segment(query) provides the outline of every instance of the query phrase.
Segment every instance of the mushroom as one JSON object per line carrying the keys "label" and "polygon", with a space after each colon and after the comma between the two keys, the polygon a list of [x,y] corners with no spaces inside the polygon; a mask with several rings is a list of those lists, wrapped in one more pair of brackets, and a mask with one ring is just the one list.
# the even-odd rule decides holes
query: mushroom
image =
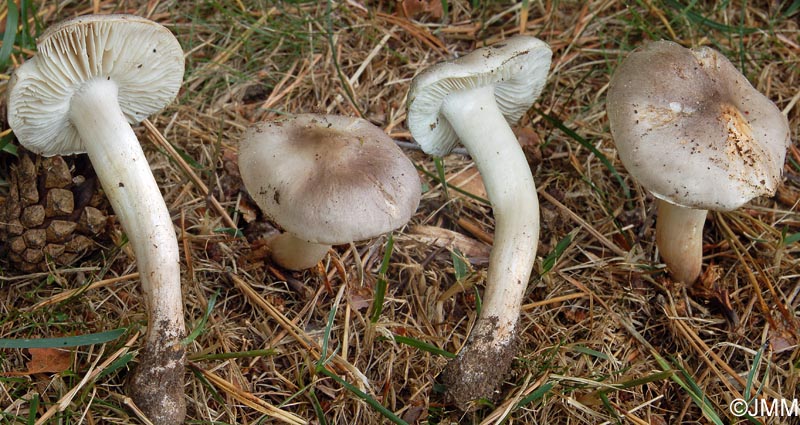
{"label": "mushroom", "polygon": [[445,368],[444,377],[451,399],[461,406],[476,398],[489,396],[500,383],[508,369],[515,353],[516,330],[522,301],[532,269],[537,247],[540,223],[538,201],[532,175],[524,154],[509,124],[517,121],[537,98],[545,83],[552,53],[547,44],[532,36],[517,36],[496,44],[478,49],[460,58],[430,66],[413,79],[408,95],[408,126],[413,136],[427,154],[439,156],[448,154],[460,140],[473,158],[484,181],[496,221],[496,228],[481,312],[466,342],[455,359]]}
{"label": "mushroom", "polygon": [[622,162],[634,178],[657,199],[656,243],[667,268],[677,281],[692,284],[700,274],[702,261],[702,231],[708,210],[729,211],[739,207],[755,197],[774,194],[780,181],[789,137],[788,120],[769,99],[752,87],[744,76],[720,53],[708,47],[688,49],[670,41],[656,41],[634,50],[616,70],[610,83],[607,101],[607,111],[612,135]]}
{"label": "mushroom", "polygon": [[372,238],[405,225],[416,210],[421,196],[421,184],[416,170],[412,163],[383,131],[363,119],[332,115],[301,114],[291,117],[257,124],[246,130],[239,148],[239,167],[245,187],[264,213],[286,231],[268,241],[273,260],[284,268],[295,270],[307,269],[317,264],[333,245]]}
{"label": "mushroom", "polygon": [[174,99],[181,85],[184,69],[183,49],[170,31],[155,22],[132,15],[81,16],[50,27],[37,42],[38,53],[15,71],[9,84],[8,121],[21,144],[33,152],[46,156],[87,152],[103,188],[135,252],[149,316],[149,323],[140,365],[133,377],[130,389],[135,402],[155,424],[181,424],[185,415],[184,372],[185,349],[181,341],[184,331],[178,246],[171,218],[138,140],[129,124],[137,123],[160,110]]}

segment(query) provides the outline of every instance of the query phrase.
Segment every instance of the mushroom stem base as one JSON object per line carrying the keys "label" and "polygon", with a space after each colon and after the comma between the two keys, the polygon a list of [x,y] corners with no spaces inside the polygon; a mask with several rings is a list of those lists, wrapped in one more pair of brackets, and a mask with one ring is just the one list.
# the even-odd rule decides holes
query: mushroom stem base
{"label": "mushroom stem base", "polygon": [[656,241],[660,254],[670,273],[676,281],[691,284],[698,278],[702,267],[702,243],[703,229],[708,210],[694,209],[680,206],[658,199],[657,204],[658,215],[656,225]]}
{"label": "mushroom stem base", "polygon": [[470,406],[470,402],[482,398],[492,399],[508,372],[517,350],[517,341],[515,328],[510,334],[511,338],[500,344],[495,342],[498,324],[496,318],[479,318],[471,332],[469,338],[455,359],[451,360],[444,370],[442,376],[443,382],[447,388],[447,397],[461,409],[466,411]]}
{"label": "mushroom stem base", "polygon": [[[134,373],[129,386],[130,396],[144,412],[152,423],[156,425],[167,425],[183,423],[186,414],[184,398],[184,376],[185,350],[181,342],[169,345],[169,341],[162,344],[145,346],[140,354],[140,365]],[[153,365],[160,366],[154,369]]]}
{"label": "mushroom stem base", "polygon": [[317,265],[325,256],[331,247],[330,245],[314,243],[302,240],[288,233],[283,233],[273,237],[268,242],[272,259],[283,268],[291,270],[302,270],[311,268]]}

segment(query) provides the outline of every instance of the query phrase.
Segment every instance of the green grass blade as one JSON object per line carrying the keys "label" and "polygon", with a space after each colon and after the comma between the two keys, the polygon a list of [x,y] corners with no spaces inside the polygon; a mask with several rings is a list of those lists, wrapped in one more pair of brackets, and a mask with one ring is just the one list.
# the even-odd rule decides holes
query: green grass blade
{"label": "green grass blade", "polygon": [[37,414],[39,407],[40,397],[39,399],[39,394],[34,394],[30,401],[28,420],[28,425],[34,425],[36,422]]}
{"label": "green grass blade", "polygon": [[114,330],[91,334],[67,337],[22,339],[0,339],[0,348],[20,349],[31,348],[55,348],[70,347],[99,344],[111,341],[119,337],[127,331],[127,328],[119,328]]}
{"label": "green grass blade", "polygon": [[[747,401],[757,398],[763,390],[764,386],[763,382],[767,382],[767,378],[762,379],[762,385],[757,389],[755,394],[751,397],[750,395],[752,391],[752,385],[758,370],[759,370],[763,355],[767,347],[767,343],[764,343],[759,349],[753,359],[753,365],[747,376],[745,391],[743,395]],[[765,374],[768,374],[769,370],[769,362],[767,362]]]}
{"label": "green grass blade", "polygon": [[682,387],[688,394],[693,401],[701,410],[704,416],[710,421],[716,425],[724,425],[721,419],[711,405],[709,401],[704,395],[701,388],[696,383],[688,372],[677,361],[673,359],[672,363],[681,373],[683,379],[676,374],[672,374],[672,379]]}
{"label": "green grass blade", "polygon": [[355,99],[355,95],[352,91],[352,87],[347,80],[348,79],[341,67],[340,60],[338,56],[339,49],[337,47],[334,35],[334,28],[332,15],[334,0],[328,0],[325,16],[327,37],[333,64],[337,72],[337,76],[341,83],[342,88],[352,107],[358,112],[358,116],[364,116],[363,112],[359,104]]}
{"label": "green grass blade", "polygon": [[278,406],[279,408],[283,408],[289,404],[298,397],[307,393],[307,391],[313,391],[313,384],[306,384],[300,388],[294,393],[290,396],[282,401]]}
{"label": "green grass blade", "polygon": [[399,425],[408,425],[408,423],[396,415],[391,411],[382,405],[369,395],[363,392],[353,385],[339,377],[339,376],[323,367],[318,367],[317,372],[322,374],[330,378],[341,385],[346,389],[364,401],[376,410],[387,419],[393,423]]}
{"label": "green grass blade", "polygon": [[208,390],[211,395],[213,399],[221,405],[227,405],[227,402],[223,396],[218,392],[216,388],[203,374],[199,367],[189,362],[188,367],[193,373],[195,378]]}
{"label": "green grass blade", "polygon": [[800,241],[800,232],[796,233],[795,233],[788,235],[786,235],[783,239],[783,244],[787,246],[797,242]]}
{"label": "green grass blade", "polygon": [[786,10],[782,13],[783,17],[788,18],[797,13],[800,12],[800,0],[794,0],[792,4],[787,7]]}
{"label": "green grass blade", "polygon": [[792,158],[790,157],[788,158],[787,158],[789,162],[792,166],[797,172],[800,172],[800,164]]}
{"label": "green grass blade", "polygon": [[219,289],[211,297],[209,300],[206,311],[199,324],[186,338],[181,341],[182,344],[187,345],[193,341],[202,333],[204,329],[211,312],[215,305],[217,298],[219,294]]}
{"label": "green grass blade", "polygon": [[571,348],[573,351],[593,357],[604,360],[609,360],[608,356],[603,353],[589,348],[582,345],[577,345]]}
{"label": "green grass blade", "polygon": [[544,397],[548,392],[554,388],[555,384],[551,382],[547,382],[517,403],[517,409],[528,405]]}
{"label": "green grass blade", "polygon": [[692,6],[691,5],[685,6],[674,0],[665,0],[664,3],[670,7],[678,11],[682,15],[694,23],[700,25],[716,30],[727,33],[733,33],[752,34],[761,30],[758,28],[742,27],[726,25],[707,18],[698,13],[691,10]]}
{"label": "green grass blade", "polygon": [[228,227],[219,227],[221,228],[216,228],[212,231],[217,234],[226,234],[235,238],[240,238],[244,237],[244,233],[239,229],[236,229]]}
{"label": "green grass blade", "polygon": [[8,153],[14,156],[18,156],[17,150],[17,146],[14,144],[12,142],[14,138],[13,133],[12,133],[0,138],[0,151]]}
{"label": "green grass blade", "polygon": [[343,294],[343,286],[337,295],[336,299],[335,299],[328,315],[328,319],[324,331],[321,347],[320,357],[316,365],[316,368],[324,368],[324,366],[335,354],[338,348],[332,353],[329,354],[328,350],[330,338],[337,310]]}
{"label": "green grass blade", "polygon": [[[471,198],[483,204],[487,205],[491,205],[488,199],[483,198],[473,194],[460,188],[456,186],[449,186],[446,182],[443,177],[440,177],[418,166],[417,165],[417,170],[423,173],[427,177],[434,180],[442,185],[448,189],[446,190],[452,189],[459,193]],[[797,168],[800,170],[800,167]]]}
{"label": "green grass blade", "polygon": [[261,349],[259,350],[252,350],[236,352],[219,353],[201,354],[192,356],[188,359],[191,361],[214,360],[221,360],[245,358],[263,357],[276,355],[277,351],[273,349]]}
{"label": "green grass blade", "polygon": [[31,50],[35,49],[35,40],[32,36],[28,22],[30,17],[36,17],[36,10],[32,0],[22,0],[20,3],[20,15],[21,31],[19,39],[19,45],[23,47]]}
{"label": "green grass blade", "polygon": [[570,233],[560,240],[552,251],[543,259],[542,266],[542,275],[548,273],[555,265],[558,259],[563,253],[572,241],[573,235]]}
{"label": "green grass blade", "polygon": [[480,316],[482,309],[482,300],[480,292],[477,287],[474,287],[475,295],[475,305],[476,315],[477,313],[479,317]]}
{"label": "green grass blade", "polygon": [[455,358],[456,354],[451,353],[448,351],[439,348],[433,345],[416,339],[395,334],[393,337],[396,342],[404,344],[418,349],[424,351],[434,354],[449,358]]}
{"label": "green grass blade", "polygon": [[534,108],[537,113],[557,128],[579,143],[597,157],[617,181],[622,189],[626,199],[631,199],[631,193],[621,176],[605,155],[594,147],[591,143],[571,129],[565,126],[563,122],[554,116],[547,114],[543,111],[537,108]]}
{"label": "green grass blade", "polygon": [[621,424],[621,419],[615,408],[612,405],[606,394],[607,393],[599,393],[599,397],[603,405],[606,409],[614,418],[618,424]]}
{"label": "green grass blade", "polygon": [[311,403],[318,421],[320,425],[327,425],[327,423],[324,412],[320,403],[313,389],[308,391],[307,395]]}
{"label": "green grass blade", "polygon": [[387,287],[386,273],[390,262],[390,258],[393,251],[394,241],[391,233],[390,232],[380,268],[376,285],[375,295],[373,300],[372,311],[370,318],[371,323],[376,323],[380,317]]}
{"label": "green grass blade", "polygon": [[102,378],[111,374],[117,370],[127,365],[133,358],[135,354],[127,353],[121,356],[113,362],[105,369],[99,374],[95,381],[100,381]]}
{"label": "green grass blade", "polygon": [[757,352],[753,360],[753,364],[750,370],[747,375],[745,390],[743,394],[744,398],[748,400],[750,399],[750,395],[752,391],[752,387],[753,381],[757,372],[764,346],[762,345]]}
{"label": "green grass blade", "polygon": [[7,0],[7,14],[5,30],[3,38],[3,44],[0,50],[0,69],[5,70],[9,61],[11,53],[15,45],[19,16],[19,10],[14,0]]}
{"label": "green grass blade", "polygon": [[446,180],[445,168],[443,158],[437,156],[434,160],[434,164],[437,172],[438,180],[442,186],[443,193],[446,200],[449,200],[450,198],[448,190],[449,186]]}
{"label": "green grass blade", "polygon": [[458,282],[462,282],[467,277],[469,273],[469,269],[467,263],[464,259],[463,254],[457,249],[451,250],[451,256],[453,263],[455,277]]}
{"label": "green grass blade", "polygon": [[603,392],[610,393],[608,392],[631,388],[654,382],[662,381],[671,377],[675,372],[668,370],[666,371],[658,372],[648,376],[641,378],[634,379],[620,383],[614,384],[615,390],[604,390]]}

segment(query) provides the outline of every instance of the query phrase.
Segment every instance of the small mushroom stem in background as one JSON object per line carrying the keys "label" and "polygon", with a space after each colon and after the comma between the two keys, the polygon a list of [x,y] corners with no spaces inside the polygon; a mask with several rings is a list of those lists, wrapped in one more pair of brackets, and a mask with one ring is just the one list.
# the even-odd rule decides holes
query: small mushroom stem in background
{"label": "small mushroom stem in background", "polygon": [[658,199],[657,204],[658,216],[656,226],[656,242],[659,252],[672,276],[678,281],[687,284],[692,284],[700,275],[702,264],[702,247],[703,229],[708,210],[702,209],[694,209],[680,206]]}
{"label": "small mushroom stem in background", "polygon": [[134,401],[157,424],[182,422],[185,413],[184,388],[184,371],[185,349],[181,342],[184,332],[184,324],[180,280],[179,254],[177,241],[170,215],[136,136],[123,114],[117,101],[118,87],[113,81],[97,80],[83,86],[72,98],[69,118],[78,131],[104,190],[129,239],[135,253],[149,319],[145,345],[139,367],[134,375],[132,388]]}
{"label": "small mushroom stem in background", "polygon": [[276,263],[285,268],[291,270],[305,270],[313,267],[321,261],[327,253],[331,247],[330,245],[313,243],[298,238],[288,233],[282,233],[269,239],[268,243],[271,253],[271,257]]}
{"label": "small mushroom stem in background", "polygon": [[443,103],[442,112],[474,160],[483,179],[495,218],[495,231],[482,307],[480,315],[467,341],[457,357],[445,371],[445,380],[449,391],[460,405],[494,390],[501,381],[515,354],[516,329],[522,301],[532,269],[537,247],[540,223],[538,200],[532,174],[519,143],[496,103],[493,85],[480,88],[450,93]]}

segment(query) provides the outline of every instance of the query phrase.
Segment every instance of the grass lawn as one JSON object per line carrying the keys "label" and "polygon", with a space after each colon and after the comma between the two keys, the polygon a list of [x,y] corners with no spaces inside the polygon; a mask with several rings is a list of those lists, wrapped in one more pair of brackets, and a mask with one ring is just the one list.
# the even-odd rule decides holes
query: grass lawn
{"label": "grass lawn", "polygon": [[[186,53],[185,81],[176,101],[136,130],[177,229],[187,330],[190,334],[186,380],[187,423],[210,424],[314,423],[329,424],[429,423],[434,424],[663,424],[800,423],[796,417],[736,418],[728,408],[734,399],[798,400],[800,321],[800,155],[800,0],[709,2],[667,0],[509,1],[446,0],[320,1],[174,0],[65,2],[22,0],[1,5],[0,96],[14,68],[35,54],[35,36],[54,23],[83,13],[131,13],[157,21],[173,31]],[[612,73],[629,51],[652,39],[717,48],[789,118],[792,141],[776,197],[756,199],[734,212],[710,213],[704,229],[703,274],[693,286],[674,282],[656,253],[654,198],[629,176],[615,151],[606,114],[606,94]],[[552,46],[553,60],[546,87],[534,106],[513,127],[526,154],[539,194],[542,224],[537,257],[520,318],[518,355],[495,399],[478,401],[465,413],[446,401],[439,375],[464,342],[479,309],[495,222],[473,160],[460,151],[436,160],[418,150],[406,126],[406,96],[412,78],[425,67],[520,33],[536,36]],[[21,272],[0,257],[0,339],[63,338],[113,331],[103,342],[64,349],[0,349],[0,422],[14,424],[53,423],[120,424],[145,423],[124,391],[147,322],[132,251],[118,223],[97,250],[73,264],[38,273]],[[264,240],[280,231],[263,216],[242,185],[236,162],[240,134],[254,123],[301,111],[366,117],[398,141],[418,169],[424,187],[420,207],[408,225],[384,237],[335,247],[317,269],[291,273],[269,262]],[[7,196],[17,143],[6,131],[0,160],[0,202]],[[384,295],[379,312],[372,302]]]}

